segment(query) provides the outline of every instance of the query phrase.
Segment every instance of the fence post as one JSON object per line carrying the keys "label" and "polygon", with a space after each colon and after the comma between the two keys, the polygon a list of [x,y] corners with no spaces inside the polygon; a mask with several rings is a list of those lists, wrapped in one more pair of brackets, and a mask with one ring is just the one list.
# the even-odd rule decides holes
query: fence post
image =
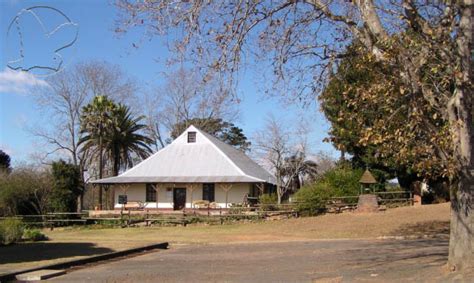
{"label": "fence post", "polygon": [[46,217],[49,223],[50,229],[50,231],[53,231],[54,227],[54,223],[52,217],[54,217],[50,214],[48,215],[46,216],[48,217]]}
{"label": "fence post", "polygon": [[149,215],[149,211],[147,208],[145,216],[145,225],[147,228],[148,224]]}

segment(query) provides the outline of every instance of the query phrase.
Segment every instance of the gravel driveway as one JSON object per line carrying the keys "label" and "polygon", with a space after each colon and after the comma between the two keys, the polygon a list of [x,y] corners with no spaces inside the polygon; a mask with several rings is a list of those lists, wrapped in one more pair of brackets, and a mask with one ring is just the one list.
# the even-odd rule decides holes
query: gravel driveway
{"label": "gravel driveway", "polygon": [[327,240],[298,242],[249,243],[172,246],[169,250],[155,252],[131,258],[72,271],[65,275],[51,280],[58,282],[316,282],[351,282],[355,281],[390,282],[424,281],[428,282],[452,280],[442,267],[447,261],[448,243],[447,239],[422,239],[418,240]]}

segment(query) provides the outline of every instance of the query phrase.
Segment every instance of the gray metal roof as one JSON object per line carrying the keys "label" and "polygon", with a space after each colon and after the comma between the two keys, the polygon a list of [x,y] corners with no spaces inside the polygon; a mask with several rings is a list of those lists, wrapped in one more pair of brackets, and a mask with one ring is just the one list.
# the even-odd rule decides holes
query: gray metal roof
{"label": "gray metal roof", "polygon": [[[159,151],[119,176],[94,181],[91,183],[145,183],[149,182],[164,183],[198,183],[211,182],[216,183],[263,182],[275,184],[275,177],[264,169],[242,152],[193,126],[191,126],[169,145]],[[187,138],[189,132],[196,132],[196,142],[192,143],[188,143]]]}

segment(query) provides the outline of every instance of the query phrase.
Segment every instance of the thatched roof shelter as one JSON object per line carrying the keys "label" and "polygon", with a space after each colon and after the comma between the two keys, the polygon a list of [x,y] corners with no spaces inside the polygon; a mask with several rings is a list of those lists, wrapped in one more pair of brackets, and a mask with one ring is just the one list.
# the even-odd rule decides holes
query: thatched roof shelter
{"label": "thatched roof shelter", "polygon": [[359,181],[362,184],[374,184],[378,183],[374,177],[368,169],[366,169],[361,178]]}

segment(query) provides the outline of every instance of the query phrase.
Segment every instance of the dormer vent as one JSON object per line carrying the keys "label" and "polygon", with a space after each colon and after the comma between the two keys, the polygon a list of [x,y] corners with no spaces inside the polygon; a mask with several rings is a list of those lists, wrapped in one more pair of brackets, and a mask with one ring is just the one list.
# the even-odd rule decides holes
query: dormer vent
{"label": "dormer vent", "polygon": [[188,143],[195,143],[196,141],[196,132],[188,132],[188,136],[187,139]]}

